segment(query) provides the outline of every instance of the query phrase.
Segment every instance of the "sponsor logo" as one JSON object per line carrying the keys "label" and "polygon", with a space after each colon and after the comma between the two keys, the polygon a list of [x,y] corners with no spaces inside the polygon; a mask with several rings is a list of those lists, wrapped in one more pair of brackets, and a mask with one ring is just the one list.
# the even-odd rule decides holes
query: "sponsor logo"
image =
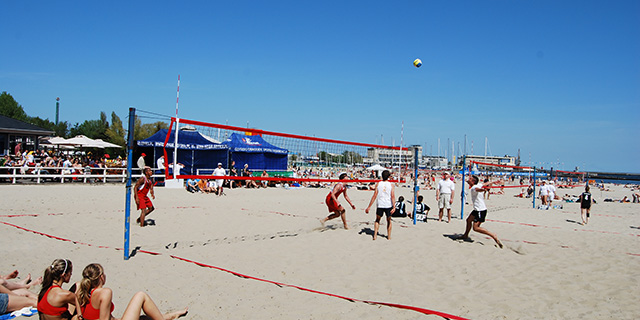
{"label": "sponsor logo", "polygon": [[259,146],[261,145],[260,142],[255,141],[251,141],[251,139],[247,137],[246,138],[242,138],[242,140],[245,144],[255,146]]}

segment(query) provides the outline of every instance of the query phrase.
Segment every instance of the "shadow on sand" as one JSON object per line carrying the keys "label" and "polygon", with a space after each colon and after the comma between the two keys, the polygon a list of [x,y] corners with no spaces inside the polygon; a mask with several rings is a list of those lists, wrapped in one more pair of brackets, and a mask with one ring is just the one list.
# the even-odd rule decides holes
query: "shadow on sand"
{"label": "shadow on sand", "polygon": [[[358,234],[363,234],[363,233],[367,235],[372,237],[373,239],[374,232],[375,231],[370,228],[366,227],[362,229],[361,230]],[[388,240],[388,236],[386,235],[385,235],[378,234],[379,237],[387,238]]]}
{"label": "shadow on sand", "polygon": [[463,235],[461,234],[443,234],[443,236],[448,238],[454,241],[459,242],[468,242],[473,243],[474,241],[470,238],[463,238]]}

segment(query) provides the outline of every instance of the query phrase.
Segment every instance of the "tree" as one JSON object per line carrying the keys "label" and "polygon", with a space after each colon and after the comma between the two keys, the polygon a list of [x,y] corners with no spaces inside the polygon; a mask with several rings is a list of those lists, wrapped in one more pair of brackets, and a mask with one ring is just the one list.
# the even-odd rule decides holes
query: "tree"
{"label": "tree", "polygon": [[48,119],[42,119],[38,117],[29,117],[27,122],[40,127],[44,129],[50,130],[55,132],[55,136],[63,137],[67,138],[69,133],[68,122],[59,122],[57,125]]}
{"label": "tree", "polygon": [[111,123],[110,127],[106,131],[106,135],[109,139],[107,141],[124,147],[126,144],[126,132],[123,127],[123,124],[121,120],[114,111],[111,115]]}
{"label": "tree", "polygon": [[342,155],[344,162],[351,163],[351,164],[356,163],[362,163],[362,156],[359,154],[355,152],[351,151],[344,151]]}
{"label": "tree", "polygon": [[136,116],[134,124],[134,140],[143,140],[151,136],[161,129],[169,129],[169,125],[166,123],[161,121],[153,122],[155,123],[142,124],[140,118]]}
{"label": "tree", "polygon": [[15,119],[26,122],[28,122],[28,117],[23,108],[12,96],[5,91],[0,94],[0,114]]}
{"label": "tree", "polygon": [[96,120],[86,120],[80,125],[77,124],[70,130],[71,136],[84,135],[92,139],[107,139],[106,131],[109,127],[106,114],[102,111],[100,114],[100,119]]}

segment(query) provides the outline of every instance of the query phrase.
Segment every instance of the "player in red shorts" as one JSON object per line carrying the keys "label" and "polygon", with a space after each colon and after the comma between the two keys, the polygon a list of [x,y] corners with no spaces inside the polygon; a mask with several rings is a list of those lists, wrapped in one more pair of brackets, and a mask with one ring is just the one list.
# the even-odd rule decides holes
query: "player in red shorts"
{"label": "player in red shorts", "polygon": [[141,227],[145,227],[145,220],[146,216],[150,214],[155,209],[151,201],[147,195],[150,192],[152,198],[155,199],[153,187],[153,182],[151,178],[152,174],[151,168],[147,166],[143,171],[143,176],[137,181],[135,185],[135,189],[134,198],[136,203],[137,209],[141,210],[140,217],[136,221]]}
{"label": "player in red shorts", "polygon": [[[338,201],[339,194],[344,194],[344,197],[354,210],[356,209],[355,205],[351,201],[347,195],[346,188],[342,182],[338,182],[334,187],[331,192],[327,195],[326,199],[326,203],[328,207],[329,212],[333,213],[322,220],[323,225],[327,221],[341,216],[345,229],[349,229],[347,223],[345,215],[346,211]],[[347,173],[343,173],[339,176],[339,180],[343,180],[347,178]]]}

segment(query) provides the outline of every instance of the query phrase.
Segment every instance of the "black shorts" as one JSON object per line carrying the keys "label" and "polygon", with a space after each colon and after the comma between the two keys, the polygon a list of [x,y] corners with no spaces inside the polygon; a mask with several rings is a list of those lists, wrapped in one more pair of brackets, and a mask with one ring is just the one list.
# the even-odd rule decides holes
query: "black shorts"
{"label": "black shorts", "polygon": [[586,204],[581,204],[581,209],[590,209],[591,205],[590,203],[584,203]]}
{"label": "black shorts", "polygon": [[377,208],[376,213],[376,215],[381,217],[386,214],[387,217],[391,217],[391,209],[393,208]]}
{"label": "black shorts", "polygon": [[487,214],[487,210],[477,211],[478,210],[473,210],[470,215],[474,217],[474,222],[485,222],[486,214]]}

